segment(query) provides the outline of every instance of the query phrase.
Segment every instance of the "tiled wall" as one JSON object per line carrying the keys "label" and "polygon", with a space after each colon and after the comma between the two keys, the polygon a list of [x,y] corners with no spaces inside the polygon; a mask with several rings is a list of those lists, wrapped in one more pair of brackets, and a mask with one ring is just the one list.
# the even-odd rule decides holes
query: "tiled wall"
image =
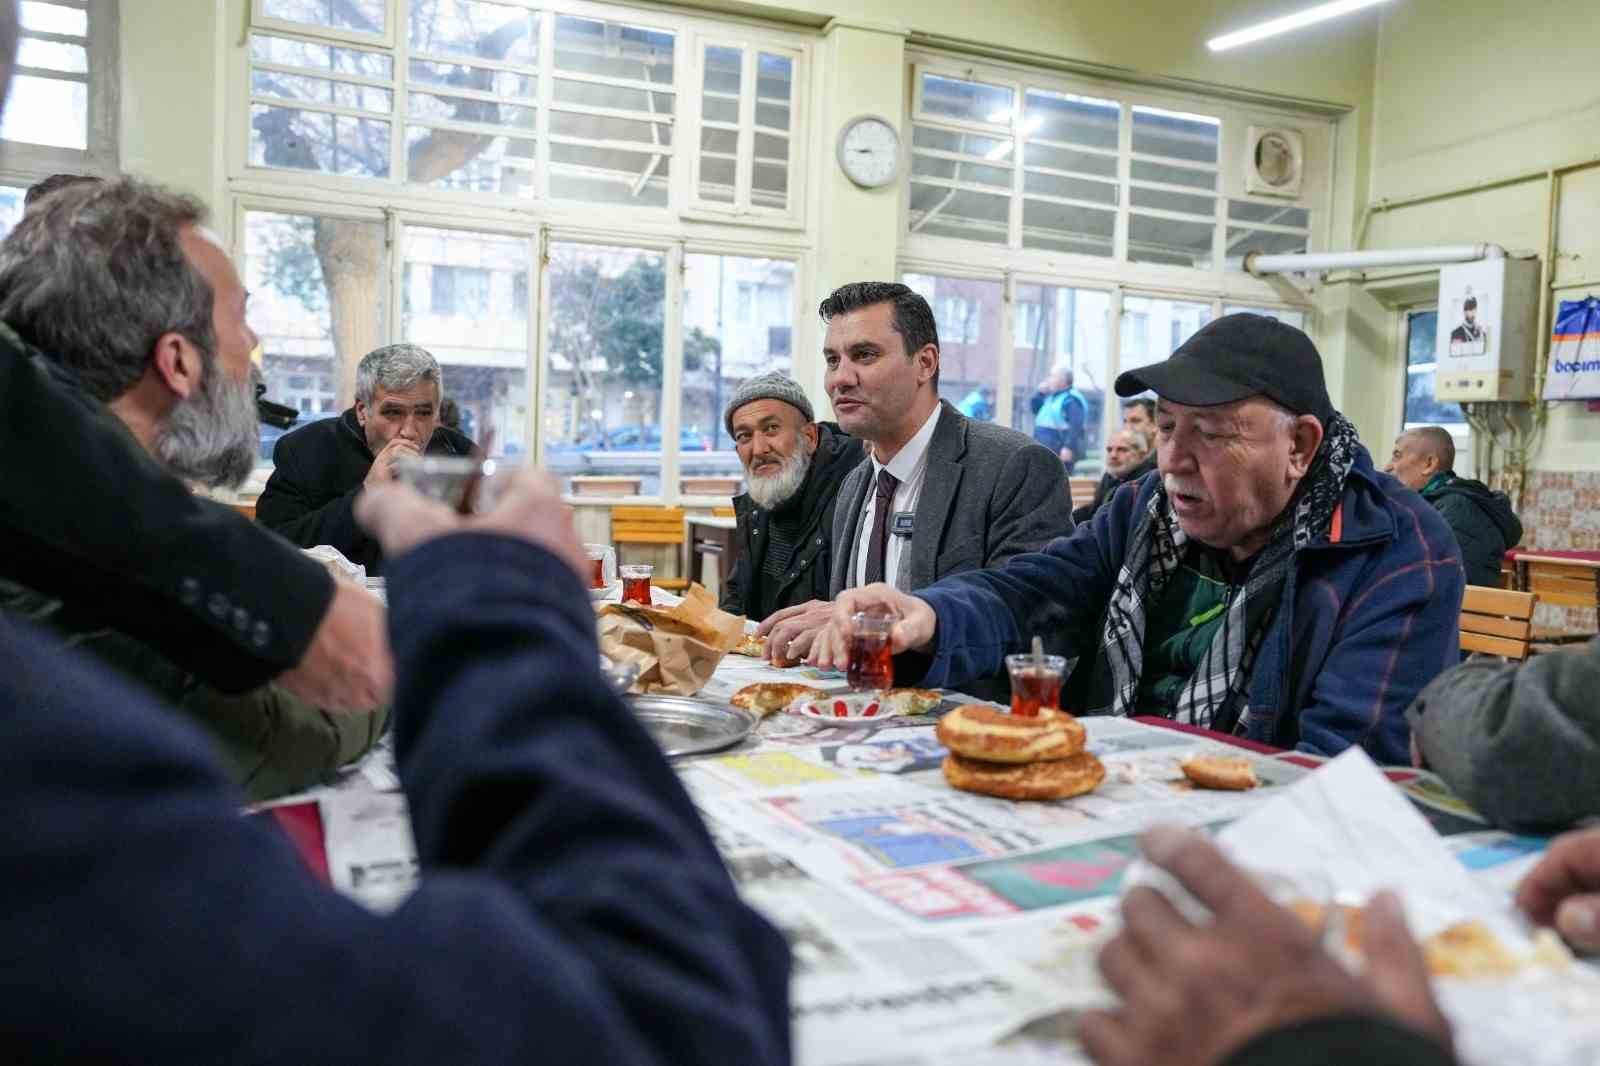
{"label": "tiled wall", "polygon": [[[1600,550],[1600,471],[1571,472],[1553,471],[1529,471],[1523,505],[1519,513],[1525,531],[1522,543],[1525,547],[1560,550]],[[1593,609],[1555,607],[1542,604],[1536,608],[1536,625],[1561,627],[1576,631],[1595,632],[1597,619]]]}

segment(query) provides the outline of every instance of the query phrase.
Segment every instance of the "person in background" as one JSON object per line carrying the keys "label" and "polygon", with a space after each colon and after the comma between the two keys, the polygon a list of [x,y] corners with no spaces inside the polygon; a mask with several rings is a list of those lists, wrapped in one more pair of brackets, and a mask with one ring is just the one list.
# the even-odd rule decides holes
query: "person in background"
{"label": "person in background", "polygon": [[24,212],[30,210],[43,198],[61,189],[84,183],[97,183],[103,180],[95,176],[69,173],[56,173],[29,187],[24,194]]}
{"label": "person in background", "polygon": [[1155,414],[1157,401],[1148,397],[1138,397],[1125,402],[1122,409],[1123,419],[1122,428],[1139,431],[1153,441],[1156,436]]}
{"label": "person in background", "polygon": [[594,615],[579,574],[586,564],[570,513],[548,477],[519,471],[491,512],[464,519],[403,485],[380,485],[357,502],[358,516],[392,561],[388,587],[399,674],[395,750],[420,864],[418,888],[389,915],[374,914],[320,884],[274,822],[238,816],[243,798],[218,769],[202,738],[142,694],[18,624],[0,628],[0,802],[17,815],[0,840],[0,876],[8,887],[0,934],[6,947],[0,1027],[14,1061],[203,1063],[436,1064],[507,1066],[532,1062],[786,1066],[791,1061],[788,996],[790,956],[782,935],[743,902],[691,800],[646,730],[600,674]]}
{"label": "person in background", "polygon": [[1150,438],[1140,430],[1123,428],[1110,436],[1106,448],[1106,471],[1096,488],[1092,502],[1074,510],[1073,517],[1076,524],[1087,523],[1116,489],[1125,484],[1136,482],[1156,468],[1156,459]]}
{"label": "person in background", "polygon": [[1084,457],[1086,446],[1087,399],[1073,387],[1074,373],[1070,367],[1057,367],[1038,387],[1030,402],[1034,418],[1033,438],[1059,456],[1067,475],[1071,476],[1077,461]]}
{"label": "person in background", "polygon": [[[58,323],[51,351],[79,388],[107,406],[144,450],[175,476],[206,487],[236,487],[253,469],[259,431],[250,353],[258,340],[244,319],[245,292],[225,252],[202,227],[205,211],[199,201],[128,178],[72,184],[37,202],[18,225],[0,258],[0,291],[5,309],[22,321]],[[252,799],[260,800],[309,787],[370,748],[383,732],[384,713],[330,714],[269,683],[239,694],[227,694],[193,676],[147,642],[102,619],[98,597],[55,597],[18,580],[0,579],[0,611],[45,625],[66,643],[84,649],[188,714],[210,732]],[[219,596],[206,605],[242,634],[264,634],[269,623]],[[109,338],[81,323],[122,322],[127,328]]]}
{"label": "person in background", "polygon": [[1441,513],[1459,544],[1468,585],[1500,588],[1503,552],[1519,543],[1524,530],[1505,493],[1492,491],[1480,481],[1463,478],[1453,472],[1456,448],[1450,433],[1438,426],[1428,426],[1406,431],[1397,438],[1386,471],[1421,495]]}
{"label": "person in background", "polygon": [[843,433],[836,424],[815,422],[811,403],[798,383],[782,373],[772,372],[741,382],[727,405],[724,422],[745,470],[747,490],[733,499],[740,553],[720,598],[721,609],[759,621],[782,608],[828,597],[833,519],[840,485],[848,473],[864,460],[859,441]]}
{"label": "person in background", "polygon": [[257,503],[257,520],[304,549],[329,544],[372,575],[382,571],[382,554],[377,542],[358,527],[353,516],[354,501],[363,490],[396,479],[398,462],[424,454],[469,457],[475,444],[456,430],[438,425],[442,375],[434,356],[414,344],[394,344],[369,352],[358,365],[355,404],[338,417],[314,421],[279,438],[274,450],[274,468]]}
{"label": "person in background", "polygon": [[1085,714],[1153,714],[1279,746],[1330,756],[1357,744],[1382,763],[1410,763],[1406,709],[1425,684],[1457,661],[1463,579],[1457,547],[1441,517],[1417,496],[1376,471],[1352,424],[1334,409],[1326,391],[1320,355],[1304,332],[1264,316],[1240,313],[1219,318],[1198,331],[1165,362],[1121,374],[1115,388],[1123,396],[1148,390],[1158,393],[1158,477],[1145,477],[1134,491],[1116,492],[1091,524],[1005,565],[952,576],[911,595],[885,584],[841,595],[816,665],[843,663],[852,612],[881,605],[899,614],[890,647],[919,653],[896,666],[928,687],[955,687],[998,670],[1006,653],[1025,651],[1036,611],[1051,605],[1066,616],[1059,630],[1079,661],[1062,694],[1071,707]]}
{"label": "person in background", "polygon": [[1472,659],[1444,673],[1426,687],[1407,711],[1416,762],[1438,774],[1463,800],[1496,825],[1520,831],[1549,832],[1600,814],[1600,704],[1600,637],[1586,644],[1536,656],[1518,665],[1490,659]]}
{"label": "person in background", "polygon": [[969,391],[955,407],[964,417],[981,421],[992,421],[994,414],[994,394],[992,388],[986,385],[975,387]]}
{"label": "person in background", "polygon": [[[995,565],[1072,531],[1070,498],[1059,460],[1019,432],[968,419],[938,396],[939,344],[934,316],[926,300],[904,284],[863,281],[840,287],[818,309],[827,327],[824,343],[825,386],[842,429],[870,445],[869,461],[856,466],[841,485],[833,523],[830,598],[844,590],[879,581],[912,591],[952,574]],[[816,600],[774,613],[762,623],[769,657],[803,659],[831,615],[828,603]]]}

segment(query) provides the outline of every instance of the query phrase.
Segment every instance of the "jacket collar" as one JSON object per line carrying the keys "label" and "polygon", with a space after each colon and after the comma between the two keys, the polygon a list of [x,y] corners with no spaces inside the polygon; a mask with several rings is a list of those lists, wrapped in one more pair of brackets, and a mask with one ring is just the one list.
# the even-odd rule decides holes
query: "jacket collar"
{"label": "jacket collar", "polygon": [[1381,482],[1370,455],[1363,445],[1357,444],[1353,463],[1347,476],[1344,491],[1328,538],[1311,543],[1308,548],[1354,548],[1394,539],[1398,526],[1398,519],[1393,501]]}

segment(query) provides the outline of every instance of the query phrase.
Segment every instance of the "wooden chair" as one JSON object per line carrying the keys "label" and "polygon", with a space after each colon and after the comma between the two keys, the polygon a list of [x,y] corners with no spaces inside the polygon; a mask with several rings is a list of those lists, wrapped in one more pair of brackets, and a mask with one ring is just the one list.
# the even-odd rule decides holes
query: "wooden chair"
{"label": "wooden chair", "polygon": [[1092,503],[1095,491],[1099,483],[1099,478],[1074,478],[1069,479],[1069,484],[1072,506],[1076,508]]}
{"label": "wooden chair", "polygon": [[[670,545],[682,546],[685,541],[685,512],[683,508],[654,506],[619,506],[612,509],[612,539],[618,551],[619,565],[622,561],[622,547],[627,544]],[[667,590],[680,592],[688,587],[690,580],[684,577],[657,577],[652,578],[652,584]]]}
{"label": "wooden chair", "polygon": [[1460,627],[1460,646],[1463,651],[1489,654],[1520,662],[1528,658],[1530,653],[1532,618],[1537,597],[1531,593],[1468,585],[1465,591]]}

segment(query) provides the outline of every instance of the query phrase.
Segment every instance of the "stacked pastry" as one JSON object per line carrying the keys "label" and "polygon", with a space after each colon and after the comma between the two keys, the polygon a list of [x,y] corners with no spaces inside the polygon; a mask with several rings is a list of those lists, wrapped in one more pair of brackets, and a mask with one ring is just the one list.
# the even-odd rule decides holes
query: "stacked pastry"
{"label": "stacked pastry", "polygon": [[1016,800],[1064,799],[1094,790],[1105,777],[1105,768],[1097,758],[1084,750],[1086,730],[1074,716],[1052,708],[1043,708],[1037,717],[1019,717],[989,706],[969,705],[954,709],[939,720],[935,734],[950,753],[942,763],[946,780],[957,789]]}

